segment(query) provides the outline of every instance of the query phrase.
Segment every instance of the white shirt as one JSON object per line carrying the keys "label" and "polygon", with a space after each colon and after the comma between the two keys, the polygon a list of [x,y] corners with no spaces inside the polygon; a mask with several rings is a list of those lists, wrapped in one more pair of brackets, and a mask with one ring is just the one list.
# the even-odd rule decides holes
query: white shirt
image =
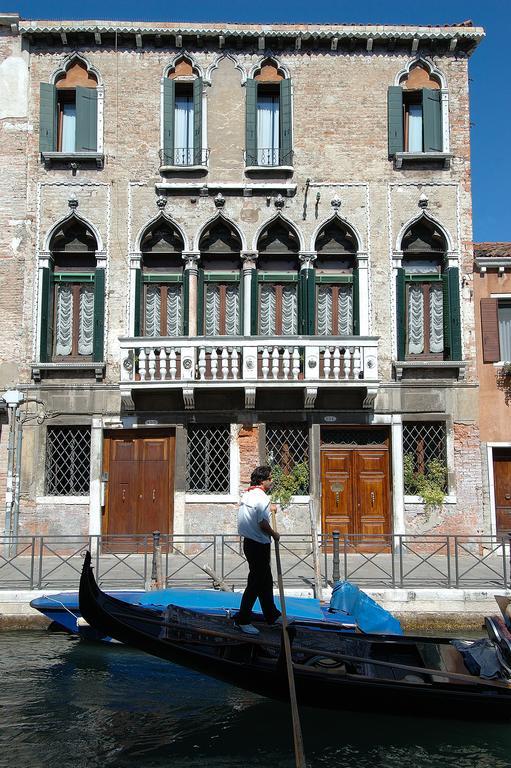
{"label": "white shirt", "polygon": [[259,486],[244,493],[238,512],[238,533],[242,536],[264,544],[271,543],[271,537],[261,530],[259,523],[266,519],[270,524],[270,498]]}

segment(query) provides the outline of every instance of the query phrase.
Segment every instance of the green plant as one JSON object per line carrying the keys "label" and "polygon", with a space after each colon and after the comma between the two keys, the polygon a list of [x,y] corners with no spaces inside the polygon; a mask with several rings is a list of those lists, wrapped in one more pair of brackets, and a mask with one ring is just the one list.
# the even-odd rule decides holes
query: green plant
{"label": "green plant", "polygon": [[416,471],[414,465],[414,459],[412,454],[405,454],[403,460],[405,492],[414,495],[419,495],[424,502],[424,507],[426,512],[432,511],[433,509],[442,505],[445,497],[445,488],[447,476],[447,469],[444,463],[437,459],[432,459],[426,463],[424,472]]}
{"label": "green plant", "polygon": [[309,468],[307,463],[301,462],[294,465],[291,469],[286,471],[278,464],[272,465],[272,475],[273,481],[272,485],[271,498],[273,502],[279,503],[282,508],[288,507],[292,497],[296,495],[300,495],[308,493],[309,478]]}

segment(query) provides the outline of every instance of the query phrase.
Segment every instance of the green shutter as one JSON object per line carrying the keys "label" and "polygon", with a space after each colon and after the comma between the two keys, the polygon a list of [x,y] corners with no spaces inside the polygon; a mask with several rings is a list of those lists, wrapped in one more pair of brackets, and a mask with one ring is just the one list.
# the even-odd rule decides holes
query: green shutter
{"label": "green shutter", "polygon": [[442,152],[442,130],[441,107],[441,94],[440,90],[426,89],[422,89],[423,115],[423,144],[425,152],[438,151]]}
{"label": "green shutter", "polygon": [[357,267],[353,271],[352,293],[353,309],[353,328],[352,332],[354,336],[360,335],[360,308],[359,285],[359,273]]}
{"label": "green shutter", "polygon": [[104,357],[104,322],[105,300],[105,270],[96,268],[95,272],[94,287],[94,322],[93,345],[93,361],[103,361]]}
{"label": "green shutter", "polygon": [[292,114],[291,91],[291,79],[285,79],[280,82],[280,165],[288,166],[292,165]]}
{"label": "green shutter", "polygon": [[42,290],[41,291],[41,314],[40,343],[39,356],[40,362],[50,362],[52,355],[53,327],[53,272],[45,266],[41,271]]}
{"label": "green shutter", "polygon": [[258,292],[258,272],[255,268],[251,270],[251,335],[258,335],[258,319],[259,315],[258,300],[259,293]]}
{"label": "green shutter", "polygon": [[462,356],[461,339],[460,294],[459,283],[459,268],[453,267],[447,269],[443,277],[443,291],[444,301],[443,305],[444,321],[444,346],[446,359],[457,360],[461,360]]}
{"label": "green shutter", "polygon": [[141,269],[135,269],[135,276],[134,299],[134,322],[133,335],[137,337],[141,336],[142,330],[141,316],[142,306],[142,293],[143,289],[142,278],[142,273]]}
{"label": "green shutter", "polygon": [[204,333],[204,270],[200,267],[198,271],[197,290],[197,335],[201,337]]}
{"label": "green shutter", "polygon": [[403,119],[403,92],[401,86],[390,86],[388,89],[388,153],[390,158],[398,152],[402,152],[404,148]]}
{"label": "green shutter", "polygon": [[163,84],[163,152],[162,165],[174,165],[174,127],[175,105],[175,80],[164,77]]}
{"label": "green shutter", "polygon": [[39,148],[40,152],[49,152],[56,151],[57,123],[57,112],[56,89],[54,85],[47,83],[40,83],[40,118],[39,141]]}
{"label": "green shutter", "polygon": [[247,167],[257,165],[257,82],[253,79],[247,79],[246,84],[246,163]]}
{"label": "green shutter", "polygon": [[406,317],[406,298],[405,271],[402,267],[397,269],[396,282],[396,317],[397,339],[397,360],[405,360]]}
{"label": "green shutter", "polygon": [[307,319],[306,334],[310,335],[314,335],[315,331],[315,294],[316,288],[315,269],[312,268],[307,270]]}
{"label": "green shutter", "polygon": [[202,165],[202,106],[203,80],[200,78],[196,78],[193,83],[194,126],[193,144],[194,154],[194,165]]}
{"label": "green shutter", "polygon": [[183,273],[183,335],[188,337],[189,333],[189,297],[190,293],[189,289],[190,279],[190,271],[186,268]]}
{"label": "green shutter", "polygon": [[97,152],[97,90],[94,88],[89,88],[76,86],[76,133],[75,152]]}

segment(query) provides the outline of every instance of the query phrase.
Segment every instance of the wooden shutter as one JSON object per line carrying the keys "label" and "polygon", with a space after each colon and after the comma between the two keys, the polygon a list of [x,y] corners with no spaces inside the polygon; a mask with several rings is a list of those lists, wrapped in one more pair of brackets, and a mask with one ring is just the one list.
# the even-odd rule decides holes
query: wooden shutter
{"label": "wooden shutter", "polygon": [[75,152],[97,152],[97,90],[94,88],[89,88],[76,86],[76,137]]}
{"label": "wooden shutter", "polygon": [[51,361],[52,354],[53,332],[53,273],[49,268],[45,267],[41,271],[42,290],[41,291],[41,318],[39,358],[40,362],[47,362]]}
{"label": "wooden shutter", "polygon": [[357,336],[360,335],[360,308],[359,285],[359,273],[357,267],[353,271],[352,294],[353,318],[353,335]]}
{"label": "wooden shutter", "polygon": [[143,288],[142,279],[142,273],[141,269],[136,269],[135,272],[134,301],[134,322],[133,335],[136,337],[141,336],[142,330],[141,316],[142,304],[142,292]]}
{"label": "wooden shutter", "polygon": [[292,114],[291,91],[291,79],[285,79],[280,82],[280,121],[279,125],[280,131],[280,156],[279,161],[280,165],[288,166],[292,165]]}
{"label": "wooden shutter", "polygon": [[487,298],[480,299],[481,324],[482,338],[483,362],[488,363],[496,362],[500,361],[500,349],[498,319],[498,303],[497,299]]}
{"label": "wooden shutter", "polygon": [[396,282],[396,317],[397,339],[397,360],[405,360],[406,321],[406,297],[405,274],[405,269],[401,267],[397,269]]}
{"label": "wooden shutter", "polygon": [[404,151],[403,114],[403,92],[401,86],[390,86],[388,89],[388,151],[389,157],[394,156],[396,152],[400,152]]}
{"label": "wooden shutter", "polygon": [[103,361],[104,357],[104,323],[105,301],[105,270],[96,268],[95,272],[94,289],[94,323],[93,346],[93,361]]}
{"label": "wooden shutter", "polygon": [[194,128],[193,141],[194,159],[193,161],[195,165],[202,165],[202,108],[203,80],[200,78],[196,78],[193,82],[193,97],[194,119]]}
{"label": "wooden shutter", "polygon": [[246,148],[246,166],[252,166],[257,165],[257,82],[253,79],[247,79],[246,84]]}
{"label": "wooden shutter", "polygon": [[205,311],[204,304],[205,297],[204,282],[204,270],[199,267],[197,282],[197,335],[200,336],[204,334],[204,315]]}
{"label": "wooden shutter", "polygon": [[441,107],[441,94],[440,90],[424,89],[422,91],[423,115],[423,144],[425,152],[438,151],[442,152],[442,130]]}
{"label": "wooden shutter", "polygon": [[163,84],[163,152],[162,165],[174,165],[174,128],[175,106],[175,80],[164,77]]}
{"label": "wooden shutter", "polygon": [[49,152],[56,151],[57,123],[56,89],[54,85],[47,83],[40,83],[40,119],[39,142],[39,148],[40,152]]}
{"label": "wooden shutter", "polygon": [[455,360],[461,360],[462,355],[461,340],[461,326],[460,307],[459,284],[459,270],[456,266],[452,268],[448,268],[442,276],[443,302],[444,347],[444,354],[446,359]]}
{"label": "wooden shutter", "polygon": [[258,319],[259,315],[258,298],[258,273],[256,268],[251,269],[251,335],[258,335]]}

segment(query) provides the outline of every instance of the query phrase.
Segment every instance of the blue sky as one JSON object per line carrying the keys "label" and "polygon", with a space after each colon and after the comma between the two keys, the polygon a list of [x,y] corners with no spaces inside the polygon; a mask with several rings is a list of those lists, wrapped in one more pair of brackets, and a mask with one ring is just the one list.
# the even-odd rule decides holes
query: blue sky
{"label": "blue sky", "polygon": [[18,11],[23,18],[69,19],[78,18],[127,20],[272,22],[441,24],[458,22],[468,19],[485,28],[487,36],[471,58],[470,75],[472,134],[472,166],[474,237],[476,241],[511,241],[511,217],[508,212],[511,204],[508,195],[511,176],[511,90],[509,86],[509,29],[511,22],[511,0],[428,0],[427,4],[405,0],[359,0],[355,3],[342,0],[278,0],[261,0],[253,4],[230,0],[200,0],[177,7],[154,0],[146,0],[142,3],[131,0],[90,0],[85,4],[71,5],[63,0],[19,0],[2,0],[3,11]]}

